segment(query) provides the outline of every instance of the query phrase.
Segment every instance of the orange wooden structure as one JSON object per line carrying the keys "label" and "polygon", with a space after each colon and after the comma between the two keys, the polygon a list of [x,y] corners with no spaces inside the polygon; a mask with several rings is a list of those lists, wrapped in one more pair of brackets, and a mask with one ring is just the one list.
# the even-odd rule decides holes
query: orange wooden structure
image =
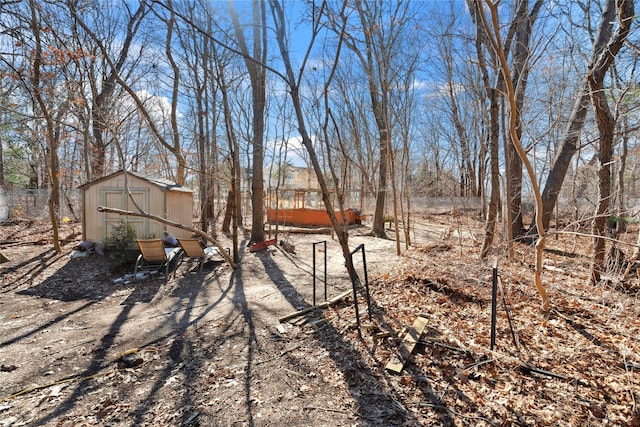
{"label": "orange wooden structure", "polygon": [[[307,193],[318,193],[318,190],[313,190],[295,189],[293,196],[293,208],[290,207],[291,199],[288,200],[289,205],[278,209],[272,208],[267,208],[267,221],[272,224],[276,224],[305,227],[330,227],[331,223],[328,215],[325,209],[311,208],[306,208],[307,202],[306,197]],[[348,225],[361,224],[365,217],[356,209],[348,209],[345,211],[346,221]],[[336,211],[335,214],[339,224],[343,224],[343,220],[340,211]],[[280,205],[282,205],[283,200],[280,200]]]}
{"label": "orange wooden structure", "polygon": [[[303,226],[331,226],[330,220],[326,210],[320,209],[315,209],[298,208],[294,209],[267,209],[267,221],[273,224],[277,223],[282,225]],[[364,218],[358,211],[348,208],[345,212],[346,220],[348,225],[356,224],[360,224]],[[340,224],[343,224],[342,216],[338,210],[335,214]]]}

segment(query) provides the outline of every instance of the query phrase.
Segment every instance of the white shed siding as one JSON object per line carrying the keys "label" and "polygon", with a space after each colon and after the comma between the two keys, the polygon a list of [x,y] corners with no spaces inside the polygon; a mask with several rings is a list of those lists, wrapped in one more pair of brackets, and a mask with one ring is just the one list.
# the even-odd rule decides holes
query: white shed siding
{"label": "white shed siding", "polygon": [[[83,193],[83,238],[88,241],[105,242],[112,232],[114,225],[124,221],[135,229],[137,238],[146,238],[161,237],[163,231],[167,230],[178,238],[190,236],[190,232],[176,228],[167,226],[159,222],[140,217],[126,216],[110,213],[98,212],[97,207],[102,206],[136,212],[139,208],[150,214],[164,218],[183,225],[192,226],[193,218],[193,192],[189,189],[178,186],[165,180],[148,178],[134,173],[127,173],[128,192],[126,187],[123,172],[117,172],[108,176],[80,186]],[[133,202],[129,194],[134,198]]]}

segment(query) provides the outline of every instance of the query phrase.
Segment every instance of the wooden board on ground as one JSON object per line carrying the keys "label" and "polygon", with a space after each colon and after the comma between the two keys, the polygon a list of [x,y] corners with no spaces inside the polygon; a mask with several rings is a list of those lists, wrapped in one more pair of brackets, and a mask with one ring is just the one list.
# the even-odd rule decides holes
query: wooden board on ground
{"label": "wooden board on ground", "polygon": [[269,239],[271,240],[267,240],[260,242],[254,243],[250,248],[250,252],[255,252],[263,249],[267,247],[268,246],[275,245],[276,241],[275,239]]}
{"label": "wooden board on ground", "polygon": [[399,348],[400,354],[398,357],[394,357],[387,363],[386,368],[390,372],[398,374],[401,372],[420,338],[427,324],[427,319],[424,315],[419,315],[405,336]]}
{"label": "wooden board on ground", "polygon": [[317,319],[317,317],[316,317],[308,314],[303,316],[295,318],[289,320],[289,323],[296,326],[301,326],[307,323],[313,319]]}
{"label": "wooden board on ground", "polygon": [[325,309],[341,301],[352,293],[351,290],[340,294],[318,305],[309,307],[305,309],[297,311],[279,318],[279,322],[282,322],[301,316],[319,309]]}

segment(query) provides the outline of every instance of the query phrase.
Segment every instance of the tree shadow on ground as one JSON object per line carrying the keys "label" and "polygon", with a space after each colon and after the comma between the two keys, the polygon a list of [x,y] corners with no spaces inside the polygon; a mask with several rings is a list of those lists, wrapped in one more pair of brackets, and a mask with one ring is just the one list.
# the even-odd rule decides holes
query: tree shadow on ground
{"label": "tree shadow on ground", "polygon": [[231,284],[235,283],[233,301],[235,307],[241,311],[244,322],[249,328],[247,347],[247,361],[245,371],[244,393],[248,423],[250,427],[254,425],[254,418],[253,411],[254,401],[251,394],[252,376],[254,357],[258,342],[256,334],[256,329],[253,320],[253,314],[248,305],[244,289],[244,284],[242,274],[242,268],[235,270],[231,277]]}
{"label": "tree shadow on ground", "polygon": [[93,305],[95,302],[91,301],[68,312],[62,314],[20,335],[12,338],[6,341],[0,342],[0,349],[5,346],[11,345],[36,334],[39,332],[46,330],[50,328],[54,325],[64,321],[64,320],[69,318],[73,315],[79,313]]}
{"label": "tree shadow on ground", "polygon": [[7,266],[3,266],[2,273],[2,277],[7,277],[12,273],[19,271],[24,272],[20,275],[15,277],[11,277],[11,281],[3,281],[0,293],[5,293],[14,291],[22,286],[26,284],[31,284],[38,281],[38,277],[55,261],[60,257],[53,249],[49,249],[35,256],[26,259],[20,262]]}
{"label": "tree shadow on ground", "polygon": [[[191,326],[195,324],[218,305],[232,288],[232,284],[224,290],[219,298],[207,307],[205,311],[195,318],[191,319],[196,304],[197,298],[204,285],[204,278],[197,276],[194,281],[194,277],[184,277],[170,295],[179,299],[174,306],[184,308],[167,313],[167,318],[163,323],[164,327],[168,325],[173,328],[173,332],[146,344],[145,347],[154,345],[164,341],[173,336],[168,352],[169,359],[160,371],[145,397],[130,414],[133,418],[132,425],[143,425],[145,414],[150,410],[158,394],[172,376],[177,375],[179,370],[183,377],[183,384],[188,385],[195,383],[198,377],[198,372],[204,370],[204,360],[196,354],[197,343],[191,342],[183,333]],[[178,406],[187,408],[194,406],[194,394],[185,389],[181,395],[182,400]],[[185,411],[178,425],[187,425],[192,421],[190,413]],[[189,361],[189,365],[180,369],[181,364],[185,361]],[[197,412],[193,416],[197,417]]]}
{"label": "tree shadow on ground", "polygon": [[[111,325],[109,330],[100,340],[100,345],[94,354],[87,367],[80,373],[69,378],[62,379],[62,381],[75,377],[80,378],[87,378],[97,374],[108,366],[105,362],[108,351],[112,348],[116,336],[123,326],[129,316],[134,305],[132,304],[122,305],[122,309],[116,319]],[[81,381],[70,395],[59,404],[54,411],[38,420],[34,420],[33,425],[45,425],[50,422],[59,418],[76,405],[82,396],[93,390],[96,386],[88,381]]]}
{"label": "tree shadow on ground", "polygon": [[[437,419],[438,425],[447,426],[457,425],[454,416],[460,413],[464,413],[469,422],[474,419],[478,421],[482,420],[490,425],[499,425],[500,422],[483,413],[481,408],[477,406],[474,402],[459,386],[461,382],[473,380],[474,376],[472,371],[468,372],[464,369],[456,368],[462,362],[468,366],[474,366],[474,361],[469,353],[456,351],[451,348],[429,347],[425,342],[417,346],[415,353],[421,353],[431,360],[430,367],[431,371],[439,371],[439,375],[446,384],[442,390],[436,390],[433,384],[433,379],[428,375],[417,364],[407,363],[404,370],[404,375],[408,377],[414,386],[422,395],[423,399],[416,404],[418,410],[430,410]],[[467,405],[465,408],[452,408],[446,403],[447,395],[456,396],[449,399],[454,401],[461,406]],[[441,336],[431,329],[429,336]]]}
{"label": "tree shadow on ground", "polygon": [[[25,271],[22,276],[12,278],[13,284],[12,289],[18,294],[69,302],[81,300],[89,300],[96,301],[101,300],[110,295],[123,284],[116,285],[111,279],[111,271],[123,261],[107,256],[101,256],[93,255],[80,258],[70,259],[62,264],[59,268],[55,266],[60,259],[69,255],[57,254],[51,250],[20,264],[19,267]],[[48,277],[41,277],[47,273]],[[33,287],[33,283],[39,283]]]}
{"label": "tree shadow on ground", "polygon": [[[400,404],[398,399],[390,394],[379,392],[387,386],[381,381],[379,376],[362,362],[363,357],[353,344],[348,341],[342,333],[334,328],[331,324],[327,323],[323,330],[314,335],[318,338],[318,344],[326,350],[344,376],[351,395],[359,406],[356,410],[360,419],[365,421],[370,425],[412,425],[418,422],[415,417]],[[302,295],[295,290],[282,271],[267,252],[256,253],[262,263],[270,279],[278,288],[287,301],[295,307],[304,308],[311,307]]]}
{"label": "tree shadow on ground", "polygon": [[[130,414],[133,420],[131,425],[140,425],[146,412],[154,401],[156,395],[171,376],[175,375],[176,366],[184,360],[190,359],[189,353],[195,347],[182,337],[183,332],[210,313],[227,295],[231,287],[223,290],[220,296],[195,318],[191,318],[197,297],[202,289],[202,280],[199,286],[189,286],[187,292],[183,292],[174,305],[175,309],[166,313],[166,319],[158,325],[158,329],[168,328],[170,332],[140,345],[138,349],[143,351],[167,340],[173,337],[168,353],[170,359],[157,376],[156,380],[143,400]],[[133,288],[133,292],[120,304],[121,310],[106,332],[100,339],[100,344],[83,371],[71,377],[61,379],[61,381],[77,379],[77,386],[69,396],[57,405],[53,411],[34,421],[32,425],[46,425],[54,420],[60,419],[81,401],[81,397],[89,393],[100,390],[101,383],[86,380],[102,373],[115,373],[110,368],[114,361],[106,359],[109,353],[114,347],[116,337],[130,319],[132,311],[138,302],[150,301],[149,295],[156,293],[164,283],[162,279],[151,281],[145,285],[138,282]],[[192,366],[181,371],[185,374],[185,385],[194,380],[201,366]],[[183,392],[184,405],[190,405],[192,394]],[[132,394],[134,389],[126,388],[122,397],[126,399],[126,394]],[[186,419],[177,425],[185,424]],[[76,310],[81,312],[84,306]],[[199,361],[196,356],[192,361]],[[95,417],[101,417],[98,412]]]}

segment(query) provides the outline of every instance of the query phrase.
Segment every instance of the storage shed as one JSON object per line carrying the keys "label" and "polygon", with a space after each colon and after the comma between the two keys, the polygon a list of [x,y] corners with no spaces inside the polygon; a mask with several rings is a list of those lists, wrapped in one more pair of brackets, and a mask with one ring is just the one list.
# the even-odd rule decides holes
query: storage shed
{"label": "storage shed", "polygon": [[[82,203],[83,240],[95,242],[106,242],[111,235],[114,225],[124,222],[134,228],[138,239],[155,238],[162,238],[162,231],[167,231],[178,238],[190,237],[190,232],[163,224],[146,218],[120,215],[106,212],[100,212],[96,209],[100,206],[132,211],[138,211],[128,194],[125,184],[125,174],[122,170],[112,174],[81,185]],[[126,175],[129,191],[138,206],[147,213],[185,225],[192,226],[193,220],[193,191],[163,178],[151,178],[135,172],[127,172]]]}

